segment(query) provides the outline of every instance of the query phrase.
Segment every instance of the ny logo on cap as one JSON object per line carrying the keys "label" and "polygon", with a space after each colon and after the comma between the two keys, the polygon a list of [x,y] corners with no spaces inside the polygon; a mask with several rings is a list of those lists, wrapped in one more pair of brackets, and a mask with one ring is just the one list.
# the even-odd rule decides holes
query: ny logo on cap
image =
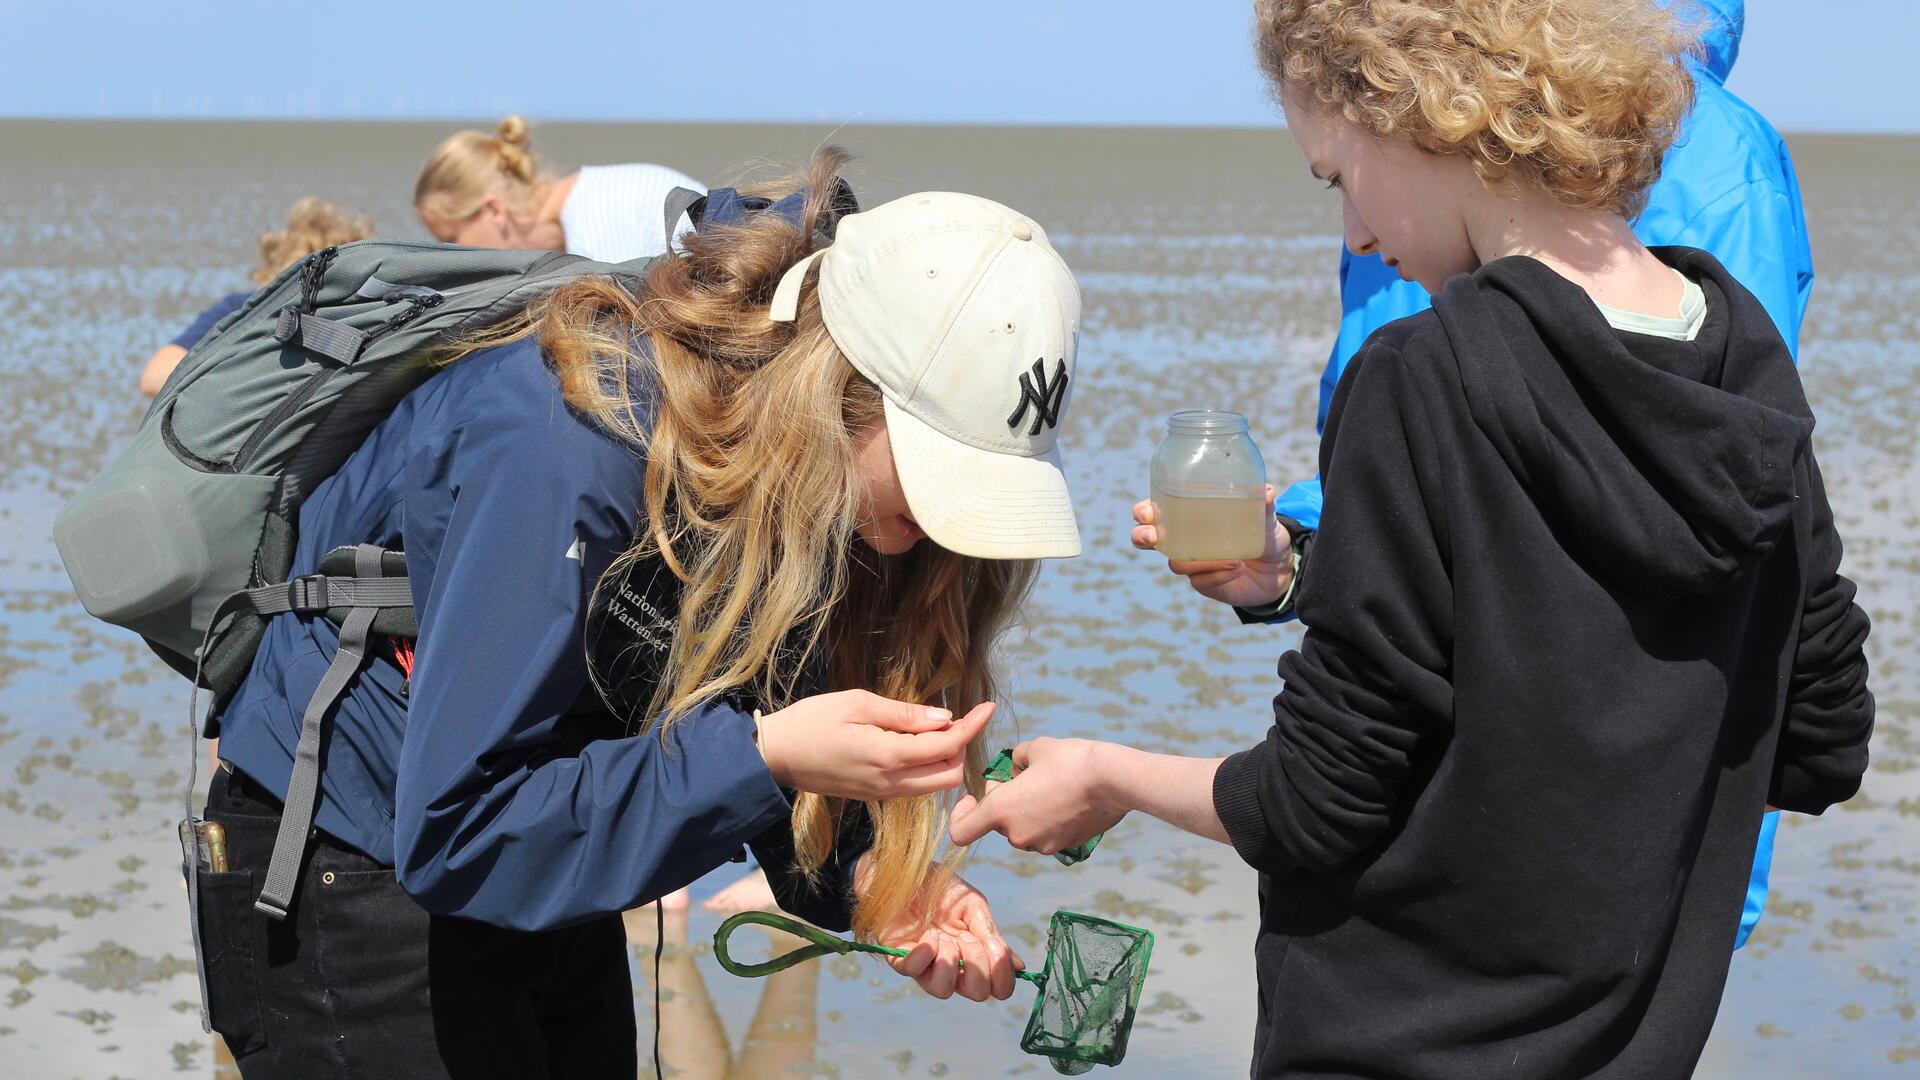
{"label": "ny logo on cap", "polygon": [[1033,406],[1035,414],[1028,437],[1040,435],[1043,425],[1057,429],[1060,411],[1068,381],[1063,360],[1059,361],[1053,378],[1050,382],[1044,371],[1043,358],[1036,360],[1030,372],[1022,372],[1018,379],[1022,394],[1018,407],[1008,419],[1008,428],[1017,430],[1026,415],[1029,405]]}

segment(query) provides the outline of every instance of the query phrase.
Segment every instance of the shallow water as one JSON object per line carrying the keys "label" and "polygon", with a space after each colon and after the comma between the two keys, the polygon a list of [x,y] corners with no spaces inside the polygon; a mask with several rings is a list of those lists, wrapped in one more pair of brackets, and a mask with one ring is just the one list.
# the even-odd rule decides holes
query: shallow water
{"label": "shallow water", "polygon": [[[302,193],[324,194],[371,213],[390,235],[420,235],[405,209],[414,169],[444,129],[410,125],[3,123],[0,137],[0,477],[0,891],[0,1058],[8,1075],[88,1078],[214,1072],[210,1040],[199,1032],[174,834],[186,772],[184,685],[130,637],[89,621],[69,593],[48,535],[52,513],[139,420],[138,362],[204,304],[243,284],[253,238]],[[1246,411],[1276,481],[1312,471],[1314,391],[1334,320],[1338,205],[1317,189],[1280,132],[847,128],[833,136],[863,156],[861,186],[869,202],[928,187],[996,197],[1037,217],[1079,275],[1086,301],[1080,372],[1065,438],[1088,554],[1043,573],[1025,633],[1010,644],[1019,732],[1104,735],[1159,749],[1218,754],[1249,743],[1264,732],[1275,659],[1294,631],[1242,627],[1126,546],[1129,503],[1145,494],[1146,464],[1167,411],[1194,406]],[[1752,945],[1737,956],[1702,1076],[1902,1076],[1920,1071],[1920,938],[1914,914],[1920,883],[1920,674],[1914,664],[1920,510],[1914,435],[1920,376],[1920,139],[1795,138],[1820,273],[1801,355],[1820,423],[1816,440],[1862,598],[1877,623],[1870,644],[1881,717],[1863,794],[1821,819],[1790,819],[1780,832],[1773,903]],[[1229,851],[1147,821],[1127,821],[1079,868],[984,843],[971,873],[1030,962],[1038,964],[1047,915],[1064,906],[1158,930],[1151,977],[1123,1076],[1243,1076],[1251,1042],[1253,877]],[[668,933],[666,1051],[679,1076],[965,1077],[1047,1073],[1016,1048],[1030,993],[993,1007],[928,1001],[874,960],[845,958],[752,983],[720,973],[706,943],[718,919],[698,910]],[[731,178],[731,162],[803,155],[828,133],[812,127],[551,126],[540,137],[560,163],[663,160],[713,182]],[[651,920],[632,924],[643,1052],[651,1047]]]}

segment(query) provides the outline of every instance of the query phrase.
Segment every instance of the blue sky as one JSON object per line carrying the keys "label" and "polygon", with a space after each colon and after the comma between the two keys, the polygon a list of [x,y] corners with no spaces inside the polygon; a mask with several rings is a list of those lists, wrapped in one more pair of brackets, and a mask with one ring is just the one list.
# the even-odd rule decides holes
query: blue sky
{"label": "blue sky", "polygon": [[[279,0],[0,0],[0,116],[258,117],[491,119],[512,110],[543,119],[1264,125],[1278,122],[1249,57],[1247,0],[829,0],[825,3],[664,4],[647,0],[568,0],[290,4]],[[1750,0],[1744,46],[1730,85],[1786,131],[1920,131],[1909,53],[1920,46],[1920,3],[1915,0]]]}

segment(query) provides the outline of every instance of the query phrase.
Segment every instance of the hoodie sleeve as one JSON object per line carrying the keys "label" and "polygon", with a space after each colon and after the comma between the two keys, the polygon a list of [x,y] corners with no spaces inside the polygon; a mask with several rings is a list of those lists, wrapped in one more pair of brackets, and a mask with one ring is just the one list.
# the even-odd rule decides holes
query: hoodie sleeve
{"label": "hoodie sleeve", "polygon": [[1336,402],[1321,455],[1326,494],[1316,547],[1297,602],[1307,630],[1299,649],[1282,657],[1279,671],[1286,685],[1274,704],[1275,722],[1261,745],[1228,757],[1215,775],[1214,804],[1235,848],[1248,863],[1265,873],[1332,872],[1369,846],[1385,829],[1420,738],[1443,728],[1451,715],[1452,586],[1444,549],[1445,524],[1438,509],[1446,505],[1434,441],[1408,369],[1392,346],[1375,341],[1362,351]]}
{"label": "hoodie sleeve", "polygon": [[406,727],[397,767],[394,830],[398,880],[429,911],[524,930],[550,928],[635,906],[693,881],[786,817],[789,805],[754,746],[752,717],[719,700],[678,721],[664,741],[652,734],[588,742],[576,755],[568,714],[588,689],[584,618],[594,582],[631,535],[639,466],[632,455],[554,406],[495,402],[495,408],[450,430],[442,450],[418,462],[402,530],[409,538],[443,536],[436,549],[409,553],[421,630]]}
{"label": "hoodie sleeve", "polygon": [[1780,809],[1816,814],[1853,796],[1866,767],[1875,710],[1874,699],[1868,688],[1864,642],[1870,628],[1867,615],[1854,601],[1856,586],[1839,572],[1842,549],[1817,464],[1810,450],[1807,457],[1807,484],[1812,506],[1808,567],[1809,586],[1788,691],[1787,703],[1768,800]]}

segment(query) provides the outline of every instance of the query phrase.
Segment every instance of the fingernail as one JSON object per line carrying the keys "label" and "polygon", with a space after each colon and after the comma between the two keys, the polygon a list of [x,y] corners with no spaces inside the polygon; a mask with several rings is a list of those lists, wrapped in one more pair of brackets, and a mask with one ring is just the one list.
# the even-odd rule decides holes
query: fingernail
{"label": "fingernail", "polygon": [[952,713],[949,709],[933,707],[926,710],[926,715],[929,720],[933,722],[940,723],[951,721],[953,717]]}

